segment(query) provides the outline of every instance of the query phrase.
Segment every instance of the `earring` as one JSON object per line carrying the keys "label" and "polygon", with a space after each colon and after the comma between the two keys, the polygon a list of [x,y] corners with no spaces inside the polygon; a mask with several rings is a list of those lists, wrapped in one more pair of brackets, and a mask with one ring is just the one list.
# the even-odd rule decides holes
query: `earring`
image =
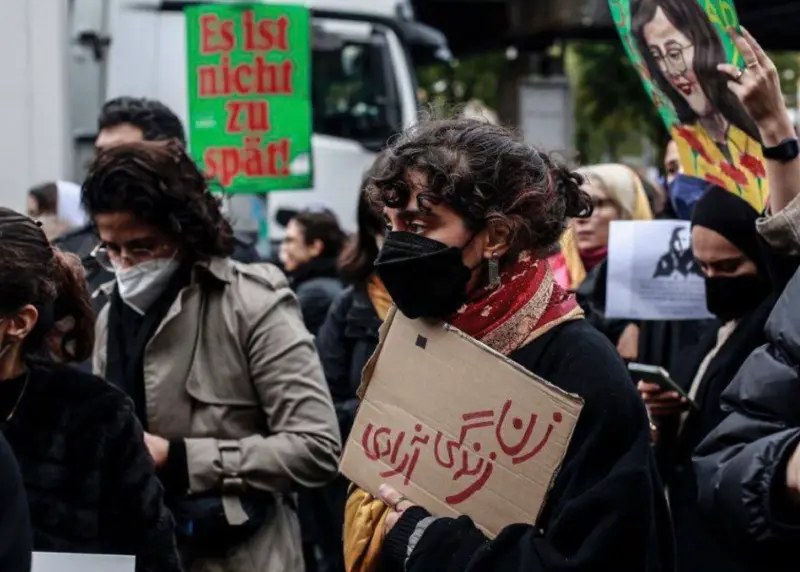
{"label": "earring", "polygon": [[500,284],[499,262],[498,262],[496,253],[493,253],[488,262],[489,286],[492,288],[497,288]]}

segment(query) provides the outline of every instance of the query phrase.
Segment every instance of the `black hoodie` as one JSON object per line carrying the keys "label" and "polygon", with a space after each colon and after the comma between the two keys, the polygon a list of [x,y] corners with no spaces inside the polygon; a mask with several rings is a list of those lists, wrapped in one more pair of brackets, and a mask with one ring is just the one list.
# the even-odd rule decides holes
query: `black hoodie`
{"label": "black hoodie", "polygon": [[0,569],[4,572],[30,572],[32,555],[32,533],[26,496],[16,459],[4,436],[0,432]]}

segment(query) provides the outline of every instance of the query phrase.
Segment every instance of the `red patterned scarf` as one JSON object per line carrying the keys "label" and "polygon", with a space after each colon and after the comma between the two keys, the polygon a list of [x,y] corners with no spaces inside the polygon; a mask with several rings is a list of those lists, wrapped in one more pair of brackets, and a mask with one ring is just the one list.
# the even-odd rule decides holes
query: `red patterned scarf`
{"label": "red patterned scarf", "polygon": [[500,273],[500,284],[496,289],[486,285],[473,294],[470,301],[448,321],[455,327],[504,355],[508,355],[559,324],[581,318],[583,314],[574,297],[557,284],[546,260],[534,259],[530,252],[522,251],[516,262]]}

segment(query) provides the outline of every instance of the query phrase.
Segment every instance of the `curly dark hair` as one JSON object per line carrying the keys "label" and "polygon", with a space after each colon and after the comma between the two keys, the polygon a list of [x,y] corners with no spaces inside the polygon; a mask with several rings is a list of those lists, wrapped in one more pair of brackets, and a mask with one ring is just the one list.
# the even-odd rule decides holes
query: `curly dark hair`
{"label": "curly dark hair", "polygon": [[179,118],[165,105],[159,101],[125,96],[110,100],[104,104],[98,119],[98,130],[114,127],[125,124],[130,124],[141,129],[145,141],[158,141],[175,139],[185,146],[186,138],[183,126]]}
{"label": "curly dark hair", "polygon": [[25,306],[32,305],[37,309],[39,316],[37,323],[24,341],[23,352],[26,356],[35,353],[42,354],[49,337],[54,334],[56,323],[70,317],[73,325],[60,341],[60,357],[66,361],[81,362],[91,356],[94,342],[94,314],[80,263],[77,259],[70,260],[67,255],[52,247],[38,223],[26,216],[9,209],[0,207],[0,301],[0,316],[11,316]]}
{"label": "curly dark hair", "polygon": [[407,206],[412,193],[409,175],[419,173],[425,177],[426,187],[418,198],[420,205],[444,203],[462,217],[468,229],[476,233],[490,225],[503,225],[509,229],[509,250],[506,259],[525,249],[544,254],[552,250],[565,230],[570,217],[590,216],[592,209],[591,199],[580,187],[584,181],[581,176],[558,164],[546,154],[523,142],[518,133],[483,121],[462,118],[421,122],[395,138],[377,160],[371,171],[367,191],[372,201],[381,207],[401,208]]}
{"label": "curly dark hair", "polygon": [[366,195],[367,176],[362,183],[362,187],[359,196],[357,215],[358,230],[349,240],[341,253],[338,264],[339,275],[344,282],[350,284],[361,284],[367,281],[374,270],[374,262],[378,255],[379,250],[375,236],[382,234],[385,224]]}
{"label": "curly dark hair", "polygon": [[346,239],[346,235],[341,228],[335,214],[331,211],[326,210],[319,212],[309,209],[299,211],[292,219],[303,228],[306,245],[311,245],[317,240],[322,241],[323,247],[320,257],[334,258],[338,256]]}
{"label": "curly dark hair", "polygon": [[92,219],[99,214],[126,212],[154,226],[167,236],[179,243],[187,254],[195,260],[204,260],[214,257],[229,257],[233,251],[234,240],[232,228],[222,215],[219,200],[210,191],[206,178],[178,142],[172,140],[165,142],[135,142],[112,147],[97,156],[90,168],[82,189],[82,205]]}

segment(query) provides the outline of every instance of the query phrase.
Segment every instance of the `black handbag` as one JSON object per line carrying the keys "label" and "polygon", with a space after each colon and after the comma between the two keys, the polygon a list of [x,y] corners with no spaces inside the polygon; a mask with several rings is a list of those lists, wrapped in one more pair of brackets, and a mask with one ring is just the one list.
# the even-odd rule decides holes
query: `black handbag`
{"label": "black handbag", "polygon": [[245,522],[239,525],[229,525],[224,509],[222,498],[219,493],[183,496],[168,503],[176,522],[178,542],[182,552],[192,559],[203,557],[218,558],[223,557],[231,550],[252,536],[274,515],[276,499],[272,493],[251,490],[240,495],[241,504],[248,518]]}

